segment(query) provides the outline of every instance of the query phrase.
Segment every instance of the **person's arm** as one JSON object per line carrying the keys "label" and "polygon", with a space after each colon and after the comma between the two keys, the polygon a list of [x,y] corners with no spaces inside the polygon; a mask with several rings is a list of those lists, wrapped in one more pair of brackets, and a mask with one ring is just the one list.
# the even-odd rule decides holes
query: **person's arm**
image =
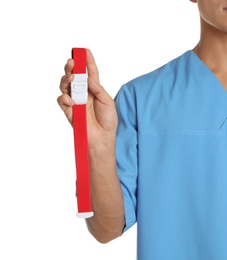
{"label": "person's arm", "polygon": [[[87,227],[90,232],[99,242],[104,243],[111,241],[122,234],[125,223],[124,216],[124,204],[122,192],[116,169],[116,160],[115,151],[116,141],[117,117],[114,101],[99,83],[99,79],[98,70],[91,52],[87,49],[87,51],[88,86],[89,90],[87,108],[87,119],[90,167],[91,181],[91,196],[92,208],[94,215],[92,218],[86,219]],[[73,75],[70,74],[73,67],[73,60],[69,59],[65,67],[65,75],[61,78],[60,88],[62,95],[58,97],[58,103],[65,114],[70,123],[72,123],[72,107],[74,103],[70,96],[70,84],[73,79]]]}

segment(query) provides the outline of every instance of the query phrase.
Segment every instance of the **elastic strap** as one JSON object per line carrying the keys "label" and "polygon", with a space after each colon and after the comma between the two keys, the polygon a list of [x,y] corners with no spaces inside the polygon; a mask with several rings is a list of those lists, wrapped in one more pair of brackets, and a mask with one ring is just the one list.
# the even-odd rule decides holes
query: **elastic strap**
{"label": "elastic strap", "polygon": [[78,209],[78,213],[87,212],[92,211],[91,207],[90,198],[90,170],[89,165],[88,142],[87,134],[86,111],[86,105],[73,105],[73,125],[75,154],[76,168],[77,177],[76,186],[76,190]]}
{"label": "elastic strap", "polygon": [[76,103],[72,108],[72,118],[74,138],[75,155],[76,169],[76,191],[78,212],[77,215],[78,217],[87,218],[93,215],[90,198],[90,178],[89,157],[88,148],[87,125],[86,113],[87,91],[87,86],[86,63],[86,49],[82,48],[72,48],[72,57],[74,61],[74,67],[72,71],[74,75],[74,80],[71,84],[71,95]]}

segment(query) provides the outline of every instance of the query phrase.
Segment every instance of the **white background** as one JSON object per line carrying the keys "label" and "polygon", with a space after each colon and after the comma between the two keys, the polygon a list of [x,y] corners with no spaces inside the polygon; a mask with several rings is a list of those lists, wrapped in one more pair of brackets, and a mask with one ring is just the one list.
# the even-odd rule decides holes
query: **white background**
{"label": "white background", "polygon": [[58,106],[56,100],[60,94],[59,85],[65,63],[70,56],[72,47],[89,47],[94,54],[100,73],[101,83],[114,98],[121,85],[131,79],[156,68],[195,46],[199,38],[199,19],[197,6],[188,0],[164,0],[160,1],[144,0],[117,0],[113,1],[97,0],[42,0],[36,1],[18,0],[0,2],[0,89],[0,192],[0,260],[22,260],[41,260],[110,259],[136,259],[136,224],[120,238],[108,244],[101,245],[88,233],[84,221],[76,217],[75,179],[75,169],[72,130],[63,113]]}

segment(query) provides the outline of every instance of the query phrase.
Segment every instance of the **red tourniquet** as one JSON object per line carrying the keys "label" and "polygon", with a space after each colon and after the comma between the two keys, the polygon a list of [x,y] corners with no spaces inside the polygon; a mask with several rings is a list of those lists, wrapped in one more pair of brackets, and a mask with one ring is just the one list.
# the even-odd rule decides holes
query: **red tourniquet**
{"label": "red tourniquet", "polygon": [[[77,216],[85,218],[93,216],[91,205],[90,196],[90,170],[89,165],[88,142],[87,131],[86,108],[86,100],[84,104],[75,104],[72,108],[72,118],[74,138],[75,155],[76,167],[76,191],[78,212]],[[78,74],[86,74],[86,49],[80,48],[72,48],[72,57],[74,60],[74,67],[72,71],[75,79]]]}
{"label": "red tourniquet", "polygon": [[72,70],[72,74],[79,74],[86,73],[86,49],[82,48],[73,48],[72,51],[72,59],[74,59],[74,66]]}

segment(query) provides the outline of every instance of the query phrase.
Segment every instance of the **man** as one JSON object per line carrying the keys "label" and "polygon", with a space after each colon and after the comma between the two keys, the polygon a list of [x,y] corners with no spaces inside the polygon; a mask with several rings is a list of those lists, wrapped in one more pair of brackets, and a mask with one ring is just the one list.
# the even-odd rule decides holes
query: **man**
{"label": "man", "polygon": [[[87,56],[89,95],[87,112],[91,177],[91,194],[94,217],[86,220],[89,231],[98,241],[105,243],[116,238],[137,222],[138,234],[137,260],[227,260],[227,100],[227,0],[190,0],[197,3],[201,19],[201,36],[197,46],[157,70],[137,78],[122,86],[114,102],[99,82],[98,70],[91,52],[87,49]],[[72,119],[71,108],[74,103],[69,95],[69,86],[74,77],[70,74],[74,63],[70,58],[65,67],[66,74],[61,78],[60,88],[63,94],[57,99],[70,123]]]}

